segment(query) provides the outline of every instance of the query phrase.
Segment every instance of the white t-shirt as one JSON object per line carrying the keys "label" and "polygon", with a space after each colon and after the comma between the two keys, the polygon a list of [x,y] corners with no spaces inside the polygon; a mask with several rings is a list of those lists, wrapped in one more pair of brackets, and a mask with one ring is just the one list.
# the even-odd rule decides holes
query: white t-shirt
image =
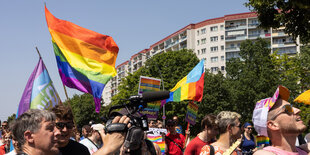
{"label": "white t-shirt", "polygon": [[98,148],[90,139],[86,138],[84,138],[84,139],[80,141],[80,143],[87,147],[90,153],[91,154],[92,154],[98,150]]}

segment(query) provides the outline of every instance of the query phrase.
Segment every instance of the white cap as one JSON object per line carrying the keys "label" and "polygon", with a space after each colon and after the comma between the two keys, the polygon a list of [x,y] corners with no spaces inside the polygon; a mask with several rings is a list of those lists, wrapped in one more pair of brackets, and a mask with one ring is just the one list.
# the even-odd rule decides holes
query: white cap
{"label": "white cap", "polygon": [[104,129],[106,127],[102,124],[94,124],[90,127],[94,130],[95,130],[99,131]]}

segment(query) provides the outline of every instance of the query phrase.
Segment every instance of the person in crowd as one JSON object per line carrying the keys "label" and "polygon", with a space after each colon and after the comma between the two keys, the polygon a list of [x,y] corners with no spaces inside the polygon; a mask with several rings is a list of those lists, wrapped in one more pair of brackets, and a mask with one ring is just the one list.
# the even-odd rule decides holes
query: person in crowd
{"label": "person in crowd", "polygon": [[3,121],[2,124],[0,123],[1,124],[0,135],[0,145],[3,145],[2,138],[4,138],[5,133],[8,132],[9,132],[8,129],[8,122],[7,121]]}
{"label": "person in crowd", "polygon": [[199,155],[202,147],[205,145],[208,145],[214,142],[215,142],[216,135],[218,134],[218,127],[216,123],[216,116],[212,114],[208,114],[202,119],[201,123],[201,127],[202,131],[192,140],[190,141],[185,150],[185,155]]}
{"label": "person in crowd", "polygon": [[[301,119],[300,114],[300,109],[293,107],[288,101],[290,93],[287,87],[279,86],[272,98],[268,98],[258,101],[255,107],[253,114],[253,120],[254,126],[257,132],[262,135],[267,136],[271,139],[272,146],[267,146],[262,149],[255,152],[254,155],[278,155],[295,154],[306,155],[307,152],[298,147],[295,146],[296,138],[301,133],[306,130],[306,127]],[[263,108],[267,108],[264,113]]]}
{"label": "person in crowd", "polygon": [[241,134],[241,129],[242,125],[239,121],[241,117],[239,113],[228,111],[222,111],[217,115],[216,122],[218,125],[219,135],[220,135],[218,140],[210,145],[206,145],[202,147],[200,155],[210,155],[210,153],[213,149],[214,154],[222,154],[226,153],[234,155],[238,154],[237,153],[236,149],[237,147],[234,143],[240,138]]}
{"label": "person in crowd", "polygon": [[16,142],[17,148],[24,153],[17,152],[21,154],[36,155],[55,155],[59,153],[58,145],[54,130],[55,126],[55,115],[51,112],[44,110],[34,109],[30,109],[18,117],[14,122],[12,126],[12,134],[13,138]]}
{"label": "person in crowd", "polygon": [[157,124],[155,120],[150,120],[148,124],[149,128],[157,128]]}
{"label": "person in crowd", "polygon": [[167,127],[168,133],[165,137],[166,149],[165,151],[167,155],[173,154],[174,155],[182,155],[185,143],[185,137],[181,134],[176,132],[176,122],[170,119],[168,119],[166,127]]}
{"label": "person in crowd", "polygon": [[182,126],[177,123],[179,123],[178,116],[173,116],[173,119],[172,120],[176,122],[176,128],[175,129],[177,133],[182,134],[183,134]]}
{"label": "person in crowd", "polygon": [[50,110],[56,115],[55,132],[55,134],[57,138],[57,142],[59,146],[59,149],[62,155],[88,155],[90,154],[86,146],[70,139],[71,133],[72,135],[74,125],[73,120],[73,115],[71,109],[67,106],[58,104]]}
{"label": "person in crowd", "polygon": [[[102,147],[96,152],[92,155],[110,155],[115,153],[120,150],[120,149],[124,142],[126,135],[126,133],[124,132],[117,132],[107,133],[107,134],[102,130],[100,131],[99,131],[103,140],[103,147]],[[120,123],[127,124],[128,129],[131,125],[129,124],[130,118],[124,115],[122,116],[116,116],[112,121],[112,123]]]}
{"label": "person in crowd", "polygon": [[8,132],[4,134],[2,140],[2,145],[0,147],[0,155],[4,155],[4,154],[9,152],[10,150],[10,141],[11,137],[10,132]]}
{"label": "person in crowd", "polygon": [[83,139],[88,137],[89,135],[90,137],[91,131],[91,127],[88,125],[84,125],[82,128],[82,138],[81,136],[80,140],[84,140]]}
{"label": "person in crowd", "polygon": [[246,122],[243,127],[244,128],[244,132],[242,134],[240,148],[242,150],[242,154],[245,155],[251,155],[257,150],[256,145],[256,140],[253,134],[252,133],[254,128],[253,127],[251,123],[247,122]]}
{"label": "person in crowd", "polygon": [[159,128],[163,128],[163,122],[162,121],[158,119],[157,122],[157,127]]}
{"label": "person in crowd", "polygon": [[104,125],[100,124],[95,124],[91,126],[91,135],[87,138],[85,138],[79,142],[84,145],[88,148],[88,149],[90,153],[91,154],[92,154],[98,150],[102,145],[102,140],[101,136],[99,132],[102,130],[104,130]]}

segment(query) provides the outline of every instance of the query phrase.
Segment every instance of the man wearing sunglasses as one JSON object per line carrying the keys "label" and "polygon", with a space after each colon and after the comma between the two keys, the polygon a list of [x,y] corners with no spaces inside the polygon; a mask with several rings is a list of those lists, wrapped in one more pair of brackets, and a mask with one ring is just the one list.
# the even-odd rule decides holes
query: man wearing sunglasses
{"label": "man wearing sunglasses", "polygon": [[254,126],[258,134],[266,136],[270,138],[272,145],[264,148],[255,152],[254,155],[284,155],[288,154],[305,155],[308,153],[307,152],[295,146],[296,137],[304,131],[305,131],[306,127],[301,119],[300,114],[299,116],[300,110],[294,107],[288,102],[289,95],[290,93],[288,89],[282,86],[279,86],[275,93],[273,97],[261,100],[257,102],[255,109],[253,113],[253,118]]}
{"label": "man wearing sunglasses", "polygon": [[88,150],[84,145],[70,139],[71,133],[72,135],[74,125],[73,120],[73,116],[72,112],[70,108],[64,105],[55,105],[57,106],[53,107],[51,111],[56,115],[55,132],[56,139],[59,146],[59,149],[62,155],[90,155],[89,151]]}

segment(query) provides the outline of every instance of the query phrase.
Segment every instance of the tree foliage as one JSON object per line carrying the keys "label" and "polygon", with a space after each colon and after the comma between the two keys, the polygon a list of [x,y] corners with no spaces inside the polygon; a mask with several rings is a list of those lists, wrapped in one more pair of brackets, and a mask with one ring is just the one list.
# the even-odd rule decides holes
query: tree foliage
{"label": "tree foliage", "polygon": [[13,114],[7,118],[8,124],[10,124],[10,122],[14,121],[16,118],[16,114],[15,113]]}
{"label": "tree foliage", "polygon": [[289,34],[295,39],[299,36],[302,43],[310,43],[310,4],[308,0],[297,0],[299,1],[293,0],[249,0],[246,6],[248,6],[254,11],[258,12],[258,18],[261,23],[260,26],[264,28],[278,28],[281,26],[285,26],[284,31]]}

